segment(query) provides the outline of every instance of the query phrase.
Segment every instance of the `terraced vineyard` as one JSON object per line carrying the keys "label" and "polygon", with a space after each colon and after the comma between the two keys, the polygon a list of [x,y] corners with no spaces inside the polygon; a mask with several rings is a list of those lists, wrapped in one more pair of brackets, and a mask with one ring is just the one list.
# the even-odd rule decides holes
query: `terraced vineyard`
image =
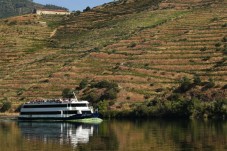
{"label": "terraced vineyard", "polygon": [[[226,89],[222,89],[227,83],[226,51],[227,23],[227,1],[193,0],[188,1],[180,0],[152,1],[155,3],[149,3],[149,0],[144,0],[140,2],[132,1],[128,3],[118,2],[104,5],[78,15],[74,14],[63,18],[64,22],[61,23],[61,19],[52,17],[38,16],[24,16],[21,22],[17,21],[17,25],[10,25],[14,23],[14,18],[1,21],[0,31],[2,36],[0,39],[1,56],[0,63],[0,100],[7,99],[11,101],[25,101],[35,98],[45,98],[60,97],[61,93],[64,88],[75,88],[82,79],[109,80],[117,82],[120,86],[120,92],[117,98],[117,103],[126,106],[132,102],[139,102],[159,96],[161,96],[174,89],[179,85],[179,80],[185,77],[192,78],[196,75],[201,77],[202,81],[207,81],[212,78],[215,83],[215,87],[207,91],[217,91],[222,93],[226,97]],[[47,22],[50,26],[44,26],[43,21]]]}

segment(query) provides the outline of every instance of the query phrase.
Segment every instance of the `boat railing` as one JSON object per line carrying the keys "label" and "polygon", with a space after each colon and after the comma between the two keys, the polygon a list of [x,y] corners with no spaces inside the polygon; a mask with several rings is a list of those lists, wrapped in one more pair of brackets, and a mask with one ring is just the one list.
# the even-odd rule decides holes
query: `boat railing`
{"label": "boat railing", "polygon": [[53,103],[60,103],[58,104],[63,103],[67,103],[72,102],[68,99],[49,99],[45,100],[33,100],[26,103],[24,104],[38,104]]}
{"label": "boat railing", "polygon": [[84,100],[79,101],[75,101],[75,99],[40,99],[38,100],[34,100],[24,103],[27,104],[43,104],[48,103],[46,104],[53,103],[60,103],[58,104],[63,103],[72,103],[73,102],[74,103],[83,101]]}

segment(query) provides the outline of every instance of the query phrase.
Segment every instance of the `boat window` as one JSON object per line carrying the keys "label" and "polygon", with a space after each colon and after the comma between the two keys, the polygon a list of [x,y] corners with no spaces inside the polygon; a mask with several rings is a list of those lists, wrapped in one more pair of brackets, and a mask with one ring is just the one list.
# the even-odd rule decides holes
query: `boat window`
{"label": "boat window", "polygon": [[82,111],[82,114],[91,114],[91,111]]}
{"label": "boat window", "polygon": [[19,114],[24,115],[41,115],[54,114],[61,114],[61,111],[54,111],[50,112],[51,111],[47,112],[22,112]]}
{"label": "boat window", "polygon": [[68,111],[63,111],[64,114],[77,114],[77,111],[75,110],[72,110]]}
{"label": "boat window", "polygon": [[74,104],[71,104],[71,107],[87,107],[87,104],[85,103],[78,103]]}
{"label": "boat window", "polygon": [[51,104],[47,105],[24,105],[23,108],[50,108],[63,107],[67,107],[67,104],[56,104],[52,105],[54,104]]}

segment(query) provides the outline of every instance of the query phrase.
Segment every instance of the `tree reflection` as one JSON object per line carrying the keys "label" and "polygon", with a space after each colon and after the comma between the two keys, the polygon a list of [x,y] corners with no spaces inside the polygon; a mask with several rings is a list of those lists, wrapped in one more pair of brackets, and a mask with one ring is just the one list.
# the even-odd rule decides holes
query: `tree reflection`
{"label": "tree reflection", "polygon": [[125,121],[117,122],[115,127],[119,127],[115,129],[118,136],[119,142],[123,142],[120,145],[121,150],[141,150],[145,151],[152,150],[185,150],[223,150],[227,149],[227,122],[219,121],[220,122],[214,121],[208,121],[210,122],[191,120],[151,120],[147,121],[141,121],[127,122]]}
{"label": "tree reflection", "polygon": [[201,151],[206,150],[227,150],[227,121],[208,121],[186,120],[153,120],[134,120],[136,121],[118,120],[105,121],[98,125],[72,123],[48,122],[50,123],[36,122],[26,122],[6,121],[0,121],[0,150],[9,151],[15,150],[20,151],[28,151],[41,150],[52,151],[56,150],[67,151],[88,151],[97,150],[104,151],[108,150],[115,151],[161,151],[165,150],[172,151],[178,150],[185,151],[197,150]]}

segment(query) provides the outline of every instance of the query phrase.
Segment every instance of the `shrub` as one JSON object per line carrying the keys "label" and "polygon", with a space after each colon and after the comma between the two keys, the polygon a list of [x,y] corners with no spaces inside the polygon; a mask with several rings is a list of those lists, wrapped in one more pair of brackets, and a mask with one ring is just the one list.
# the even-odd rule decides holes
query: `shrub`
{"label": "shrub", "polygon": [[131,42],[128,46],[128,47],[132,48],[136,46],[136,43],[135,42]]}
{"label": "shrub", "polygon": [[89,6],[87,7],[83,10],[84,12],[92,10],[91,9]]}
{"label": "shrub", "polygon": [[223,61],[227,61],[227,56],[224,56],[222,60]]}
{"label": "shrub", "polygon": [[88,82],[88,80],[86,79],[84,79],[80,82],[79,87],[80,90],[85,88],[87,86]]}
{"label": "shrub", "polygon": [[154,83],[150,83],[151,88],[153,85],[154,87]]}
{"label": "shrub", "polygon": [[106,91],[105,92],[102,96],[101,99],[103,100],[107,99],[105,100],[112,100],[117,98],[117,91],[114,89],[110,89]]}
{"label": "shrub", "polygon": [[217,43],[216,42],[215,47],[220,47],[221,45],[221,43]]}
{"label": "shrub", "polygon": [[222,50],[219,46],[218,48],[217,46],[216,51],[221,51]]}
{"label": "shrub", "polygon": [[212,57],[210,56],[203,56],[202,59],[204,61],[206,61],[210,59]]}
{"label": "shrub", "polygon": [[167,98],[167,99],[171,101],[178,100],[179,100],[181,95],[178,93],[174,93]]}
{"label": "shrub", "polygon": [[17,21],[12,21],[7,24],[10,26],[18,24],[17,23]]}
{"label": "shrub", "polygon": [[191,89],[193,85],[192,84],[189,78],[185,77],[183,77],[180,81],[180,85],[177,89],[176,92],[183,93]]}
{"label": "shrub", "polygon": [[209,78],[208,82],[209,80],[209,85],[212,87],[216,86],[215,85],[215,83],[213,79],[212,78]]}
{"label": "shrub", "polygon": [[210,77],[207,83],[206,83],[204,88],[207,89],[211,88],[215,86],[215,83],[213,79],[211,78]]}
{"label": "shrub", "polygon": [[196,98],[194,98],[192,99],[193,105],[192,116],[198,118],[203,118],[205,112],[204,108],[205,108],[204,102],[202,102]]}
{"label": "shrub", "polygon": [[106,53],[111,54],[115,54],[117,50],[115,49],[109,51]]}
{"label": "shrub", "polygon": [[131,114],[132,117],[146,117],[144,118],[153,117],[166,117],[170,115],[170,113],[169,115],[171,109],[169,108],[171,108],[170,103],[169,101],[164,101],[157,99],[155,99],[151,101],[147,103],[147,102],[140,104],[136,105],[133,110]]}
{"label": "shrub", "polygon": [[21,88],[17,90],[17,94],[18,96],[22,95],[25,89]]}
{"label": "shrub", "polygon": [[226,115],[227,111],[226,104],[227,106],[227,101],[221,100],[216,100],[218,101],[214,101],[212,105],[213,105],[212,115],[217,117],[218,118],[224,117]]}
{"label": "shrub", "polygon": [[187,38],[181,38],[183,39],[179,39],[178,41],[187,41]]}
{"label": "shrub", "polygon": [[104,80],[96,83],[94,83],[90,86],[97,88],[101,88],[114,89],[118,88],[118,84],[114,82],[106,81],[108,80]]}
{"label": "shrub", "polygon": [[176,117],[189,117],[191,114],[192,102],[187,100],[176,100],[172,102],[170,110],[170,115]]}
{"label": "shrub", "polygon": [[193,83],[196,85],[200,85],[201,84],[201,80],[199,76],[197,75],[195,75],[193,79]]}
{"label": "shrub", "polygon": [[227,89],[227,84],[226,84],[221,88],[223,89]]}
{"label": "shrub", "polygon": [[109,110],[108,109],[109,104],[108,101],[100,101],[97,105],[98,108],[100,112],[105,111]]}
{"label": "shrub", "polygon": [[149,115],[149,108],[144,104],[140,104],[142,105],[138,105],[133,109],[133,113],[135,117],[148,117]]}
{"label": "shrub", "polygon": [[[93,80],[93,84],[92,81],[89,88],[84,91],[85,93],[82,98],[90,101],[95,104],[101,101],[106,100],[113,100],[117,98],[117,94],[119,91],[118,84],[114,82],[112,82],[105,80],[101,80],[103,81],[95,82]],[[80,85],[82,85],[79,87],[84,87],[88,84],[87,81],[88,80],[83,80]]]}
{"label": "shrub", "polygon": [[117,118],[124,117],[129,117],[133,118],[138,117],[146,118],[155,117],[174,117],[172,118],[181,117],[188,117],[207,118],[223,118],[227,117],[227,100],[220,100],[209,102],[201,102],[199,99],[195,98],[190,99],[192,100],[180,99],[170,101],[161,99],[160,98],[156,98],[156,99],[146,102],[139,104],[135,104],[132,108],[132,110],[122,111],[112,111],[108,110],[109,105],[109,101],[102,101],[98,103],[98,107],[102,116],[105,117],[113,117]]}
{"label": "shrub", "polygon": [[63,90],[62,93],[62,97],[65,98],[73,98],[74,97],[73,93],[74,92],[70,89],[67,88]]}
{"label": "shrub", "polygon": [[218,21],[220,19],[217,17],[213,17],[211,20],[211,22]]}
{"label": "shrub", "polygon": [[90,92],[89,94],[84,97],[83,98],[83,99],[91,101],[92,103],[96,103],[99,102],[101,96],[97,93],[95,92]]}
{"label": "shrub", "polygon": [[227,48],[226,47],[222,49],[224,50],[222,51],[224,55],[227,55]]}
{"label": "shrub", "polygon": [[81,11],[80,13],[80,10],[76,10],[78,11],[73,11],[73,15],[77,16],[80,15]]}
{"label": "shrub", "polygon": [[126,99],[129,100],[132,98],[129,96],[127,96]]}
{"label": "shrub", "polygon": [[159,88],[154,91],[156,92],[161,92],[165,89],[161,88]]}
{"label": "shrub", "polygon": [[59,43],[59,41],[57,40],[51,39],[47,41],[47,46],[53,48],[57,48]]}
{"label": "shrub", "polygon": [[227,42],[227,37],[223,37],[222,42]]}
{"label": "shrub", "polygon": [[223,27],[227,27],[227,23],[225,23],[221,26]]}
{"label": "shrub", "polygon": [[146,99],[146,100],[150,98],[150,95],[146,94],[145,96],[144,94],[144,99]]}
{"label": "shrub", "polygon": [[223,59],[217,62],[216,63],[215,67],[223,66],[225,61],[225,58],[223,58]]}
{"label": "shrub", "polygon": [[101,50],[97,47],[95,47],[89,50],[91,52],[99,52]]}
{"label": "shrub", "polygon": [[149,101],[147,105],[148,107],[155,106],[157,105],[158,101],[157,99],[152,99],[154,100]]}
{"label": "shrub", "polygon": [[202,118],[225,118],[227,114],[227,110],[226,106],[227,104],[226,100],[219,100],[211,102],[201,102],[198,100],[196,101],[194,101],[193,113],[192,115],[193,117]]}
{"label": "shrub", "polygon": [[2,103],[2,106],[0,110],[1,112],[5,112],[9,110],[11,108],[12,104],[11,102],[7,101],[6,101]]}
{"label": "shrub", "polygon": [[203,47],[199,50],[202,51],[206,51],[207,49],[207,47]]}
{"label": "shrub", "polygon": [[149,65],[149,63],[144,64],[145,67],[148,67]]}

